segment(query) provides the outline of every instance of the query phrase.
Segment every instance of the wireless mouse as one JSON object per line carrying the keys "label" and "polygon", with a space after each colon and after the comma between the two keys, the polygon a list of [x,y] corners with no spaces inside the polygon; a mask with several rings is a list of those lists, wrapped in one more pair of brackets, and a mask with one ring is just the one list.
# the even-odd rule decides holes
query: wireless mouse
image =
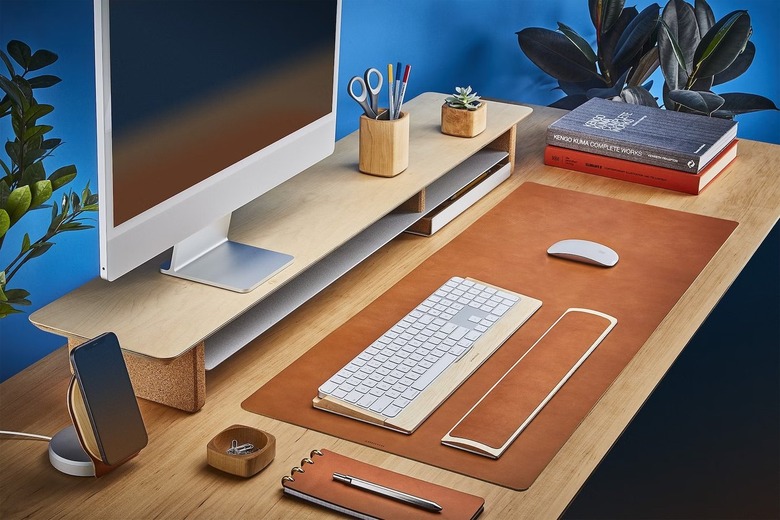
{"label": "wireless mouse", "polygon": [[618,262],[619,258],[618,254],[610,248],[602,244],[588,240],[574,239],[565,239],[557,242],[548,248],[547,252],[549,255],[598,266],[607,267],[612,267]]}

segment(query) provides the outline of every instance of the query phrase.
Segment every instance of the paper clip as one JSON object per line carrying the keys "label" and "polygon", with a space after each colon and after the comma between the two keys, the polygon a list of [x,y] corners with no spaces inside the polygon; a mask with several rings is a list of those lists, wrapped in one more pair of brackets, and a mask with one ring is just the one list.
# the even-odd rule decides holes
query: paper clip
{"label": "paper clip", "polygon": [[233,455],[241,455],[251,453],[255,451],[254,445],[250,443],[246,443],[239,445],[237,440],[233,440],[231,443],[231,447],[227,450],[227,453]]}

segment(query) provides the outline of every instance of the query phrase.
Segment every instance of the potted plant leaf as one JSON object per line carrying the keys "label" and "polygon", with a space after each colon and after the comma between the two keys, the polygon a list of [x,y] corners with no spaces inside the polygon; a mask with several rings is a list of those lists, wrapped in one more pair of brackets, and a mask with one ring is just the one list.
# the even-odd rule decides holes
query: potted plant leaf
{"label": "potted plant leaf", "polygon": [[755,47],[749,40],[753,30],[746,10],[736,10],[717,21],[706,0],[698,0],[692,5],[682,0],[669,0],[659,16],[660,5],[654,3],[640,12],[633,7],[624,8],[625,0],[588,0],[590,15],[596,31],[597,48],[595,52],[583,37],[559,21],[558,31],[540,28],[526,28],[517,33],[520,48],[538,67],[558,80],[559,87],[567,95],[551,105],[571,109],[594,97],[620,100],[629,103],[658,107],[657,97],[649,93],[653,83],[647,80],[660,65],[664,80],[662,98],[663,108],[731,118],[738,114],[777,108],[772,101],[762,96],[742,93],[714,94],[712,87],[738,77],[748,69],[755,54]]}
{"label": "potted plant leaf", "polygon": [[471,87],[466,87],[456,87],[456,92],[446,98],[441,110],[441,131],[446,134],[461,137],[474,137],[486,129],[487,105]]}
{"label": "potted plant leaf", "polygon": [[30,305],[29,292],[21,288],[11,288],[10,283],[14,276],[26,262],[44,254],[55,244],[50,240],[61,233],[94,227],[84,222],[85,212],[98,211],[98,195],[91,193],[88,182],[80,196],[71,191],[62,195],[61,204],[47,202],[56,190],[71,182],[78,175],[75,165],[62,166],[47,174],[45,163],[62,144],[61,139],[48,137],[53,127],[39,121],[55,109],[52,105],[39,102],[35,95],[36,90],[50,87],[60,82],[60,77],[37,72],[57,61],[58,57],[55,53],[43,49],[33,52],[27,44],[13,39],[7,45],[7,53],[0,51],[5,70],[0,73],[0,87],[4,95],[0,101],[0,121],[9,119],[13,139],[7,138],[4,147],[7,158],[0,158],[0,252],[4,246],[9,230],[16,225],[31,211],[50,208],[51,218],[48,228],[35,241],[25,232],[17,251],[12,252],[10,262],[0,272],[0,318],[20,312],[19,306]]}

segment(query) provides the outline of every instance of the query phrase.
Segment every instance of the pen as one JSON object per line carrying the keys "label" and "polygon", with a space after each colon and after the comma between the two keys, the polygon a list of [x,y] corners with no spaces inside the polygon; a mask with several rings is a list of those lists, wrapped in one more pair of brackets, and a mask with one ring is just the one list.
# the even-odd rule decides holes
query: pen
{"label": "pen", "polygon": [[411,66],[407,64],[405,68],[403,79],[401,85],[400,93],[397,93],[396,98],[397,105],[396,105],[394,113],[396,114],[396,117],[400,117],[401,108],[403,101],[407,85],[410,72]]}
{"label": "pen", "polygon": [[354,477],[338,473],[333,473],[333,479],[351,486],[390,498],[431,511],[438,512],[442,510],[441,506],[434,502],[412,495],[377,484]]}
{"label": "pen", "polygon": [[395,74],[394,97],[394,110],[393,115],[395,120],[399,117],[398,106],[398,97],[400,93],[401,87],[401,78],[402,66],[401,62],[397,62],[396,67]]}
{"label": "pen", "polygon": [[392,63],[388,63],[388,81],[389,103],[389,118],[390,120],[394,119],[394,111],[395,101],[393,85],[393,68]]}

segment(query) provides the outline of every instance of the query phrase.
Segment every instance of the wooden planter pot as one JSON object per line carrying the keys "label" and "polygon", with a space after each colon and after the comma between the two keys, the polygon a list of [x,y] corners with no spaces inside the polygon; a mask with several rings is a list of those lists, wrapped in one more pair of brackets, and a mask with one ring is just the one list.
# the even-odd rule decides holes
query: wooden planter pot
{"label": "wooden planter pot", "polygon": [[441,112],[441,131],[445,134],[461,137],[473,137],[485,130],[487,117],[487,106],[486,102],[482,101],[479,107],[475,110],[458,109],[450,107],[446,103],[442,105]]}

